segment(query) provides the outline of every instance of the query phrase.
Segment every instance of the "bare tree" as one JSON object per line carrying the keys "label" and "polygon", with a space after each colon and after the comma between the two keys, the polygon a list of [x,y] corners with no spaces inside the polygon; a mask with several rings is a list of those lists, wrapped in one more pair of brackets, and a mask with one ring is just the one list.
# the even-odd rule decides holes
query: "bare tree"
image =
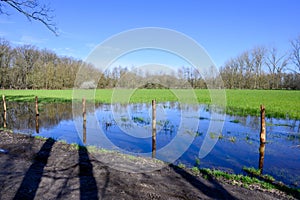
{"label": "bare tree", "polygon": [[226,62],[224,67],[221,67],[220,71],[226,88],[231,89],[238,88],[238,76],[239,64],[237,60],[238,59],[232,58],[230,60]]}
{"label": "bare tree", "polygon": [[289,56],[288,58],[287,54],[278,55],[278,51],[276,48],[272,48],[269,50],[269,54],[266,59],[266,64],[269,70],[271,77],[271,84],[270,82],[271,89],[275,89],[274,88],[278,89],[280,84],[281,84],[282,72],[284,71],[287,66],[289,61]]}
{"label": "bare tree", "polygon": [[0,87],[3,88],[7,87],[9,84],[9,76],[10,64],[12,56],[12,52],[11,47],[9,42],[1,38],[0,39]]}
{"label": "bare tree", "polygon": [[243,75],[243,82],[244,82],[242,87],[248,89],[252,89],[253,85],[252,84],[252,78],[254,70],[254,66],[253,59],[251,57],[250,51],[246,51],[242,53],[239,58],[240,60],[241,65],[240,67],[242,71],[241,71]]}
{"label": "bare tree", "polygon": [[34,67],[35,63],[39,60],[40,52],[33,46],[27,45],[23,45],[25,46],[17,47],[15,50],[15,69],[17,69],[16,73],[17,77],[17,79],[16,79],[18,83],[20,88],[25,89],[31,89],[32,87],[32,81],[30,78],[32,74]]}
{"label": "bare tree", "polygon": [[262,74],[263,71],[262,70],[264,62],[266,51],[267,50],[263,47],[256,47],[251,51],[254,67],[254,84],[253,88],[255,89],[263,87],[262,86],[262,80],[260,80],[260,78]]}
{"label": "bare tree", "polygon": [[299,75],[300,73],[300,36],[299,34],[298,38],[295,39],[291,41],[291,45],[292,47],[291,52],[292,50],[291,55],[291,59],[295,66],[295,73],[296,71]]}
{"label": "bare tree", "polygon": [[0,14],[7,14],[9,13],[5,11],[5,5],[9,5],[8,6],[13,8],[19,12],[26,16],[29,21],[34,20],[41,22],[43,24],[51,31],[56,35],[58,35],[57,28],[54,22],[53,21],[54,16],[53,15],[53,11],[48,5],[42,4],[37,0],[0,0]]}

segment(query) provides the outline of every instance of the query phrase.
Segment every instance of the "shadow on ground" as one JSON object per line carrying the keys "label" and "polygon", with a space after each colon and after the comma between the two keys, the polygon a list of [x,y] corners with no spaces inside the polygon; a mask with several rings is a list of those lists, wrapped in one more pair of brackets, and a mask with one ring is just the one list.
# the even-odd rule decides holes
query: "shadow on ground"
{"label": "shadow on ground", "polygon": [[[211,177],[207,179],[200,177],[193,176],[188,170],[181,169],[171,164],[159,170],[142,173],[133,173],[125,172],[110,168],[108,163],[100,162],[95,155],[95,153],[89,153],[85,147],[81,147],[75,148],[70,145],[57,142],[52,139],[42,140],[23,135],[14,134],[3,131],[0,131],[0,147],[9,151],[5,154],[0,154],[0,199],[20,199],[24,200],[41,199],[79,199],[83,200],[88,199],[153,199],[265,199],[269,200],[287,198],[287,196],[264,192],[257,190],[253,191],[243,188],[219,182]],[[123,165],[130,165],[129,159],[123,156],[124,160],[118,160],[114,153],[101,153],[100,156],[106,160],[113,160]],[[148,162],[158,163],[148,158]]]}
{"label": "shadow on ground", "polygon": [[46,140],[46,141],[40,150],[37,154],[33,163],[29,168],[25,175],[21,184],[15,195],[14,200],[30,200],[34,199],[38,188],[42,178],[44,170],[44,168],[47,164],[48,159],[50,155],[51,150],[55,142],[56,141],[50,138]]}
{"label": "shadow on ground", "polygon": [[235,200],[236,198],[229,193],[225,188],[210,176],[211,175],[206,174],[210,183],[211,187],[210,187],[206,184],[205,184],[197,178],[186,171],[172,164],[171,163],[170,167],[183,178],[187,181],[193,186],[203,193],[207,196],[213,199],[228,199]]}

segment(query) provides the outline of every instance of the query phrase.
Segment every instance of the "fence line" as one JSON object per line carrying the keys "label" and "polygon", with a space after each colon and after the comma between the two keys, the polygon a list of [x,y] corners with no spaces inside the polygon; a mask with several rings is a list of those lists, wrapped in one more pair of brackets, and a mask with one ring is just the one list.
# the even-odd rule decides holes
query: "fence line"
{"label": "fence line", "polygon": [[[261,126],[260,133],[260,137],[259,158],[259,166],[258,166],[262,174],[264,159],[265,152],[266,136],[266,132],[265,111],[265,107],[264,105],[260,105],[260,111],[261,117],[260,122],[261,122],[260,126]],[[152,100],[152,157],[155,158],[156,156],[156,103],[156,99]],[[86,100],[84,97],[82,100],[82,105],[83,127],[83,143],[86,144],[87,138],[87,129],[86,120],[87,122],[86,113]],[[36,96],[35,99],[35,112],[36,116],[35,120],[36,126],[36,133],[39,133],[39,113],[38,100],[38,96]],[[6,128],[7,124],[7,109],[5,95],[2,95],[3,107],[3,127]]]}

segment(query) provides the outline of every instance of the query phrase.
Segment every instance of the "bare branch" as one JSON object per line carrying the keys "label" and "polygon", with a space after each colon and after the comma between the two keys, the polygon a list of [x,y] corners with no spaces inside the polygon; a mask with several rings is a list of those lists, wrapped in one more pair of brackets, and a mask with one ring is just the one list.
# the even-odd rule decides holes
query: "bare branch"
{"label": "bare branch", "polygon": [[269,69],[271,74],[280,73],[286,68],[289,63],[289,58],[287,54],[278,55],[278,50],[275,48],[271,48],[271,50],[269,50],[269,56],[267,58],[266,64]]}
{"label": "bare branch", "polygon": [[54,22],[53,24],[53,18],[54,18],[52,14],[53,10],[48,7],[50,6],[40,4],[37,0],[0,0],[0,14],[6,14],[6,13],[3,9],[4,3],[5,3],[24,15],[26,16],[29,21],[34,20],[38,21],[43,24],[52,32],[57,36],[58,36],[57,28],[55,24]]}
{"label": "bare branch", "polygon": [[291,48],[292,46],[291,52],[292,50],[291,55],[291,59],[293,62],[295,66],[296,70],[294,70],[295,72],[300,73],[300,36],[299,34],[298,38],[295,39],[291,41]]}

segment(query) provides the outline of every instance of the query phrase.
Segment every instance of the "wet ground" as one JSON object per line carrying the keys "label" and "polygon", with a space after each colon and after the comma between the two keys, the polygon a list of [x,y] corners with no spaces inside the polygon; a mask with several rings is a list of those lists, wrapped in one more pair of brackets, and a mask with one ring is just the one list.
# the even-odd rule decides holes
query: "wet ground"
{"label": "wet ground", "polygon": [[[115,153],[103,153],[99,154],[90,152],[85,148],[79,148],[50,139],[43,140],[23,135],[0,131],[0,148],[7,150],[9,153],[0,153],[0,199],[8,200],[11,199],[68,199],[257,199],[287,199],[292,198],[278,191],[267,192],[257,188],[253,190],[246,189],[238,186],[234,186],[210,177],[204,179],[201,175],[195,176],[188,170],[180,169],[172,165],[167,165],[154,159],[148,158],[140,158],[134,159]],[[116,160],[126,166],[130,167],[133,165],[154,166],[156,165],[159,169],[162,164],[166,165],[161,169],[154,171],[139,173],[131,173],[117,170],[98,160],[99,155],[104,160]]]}

